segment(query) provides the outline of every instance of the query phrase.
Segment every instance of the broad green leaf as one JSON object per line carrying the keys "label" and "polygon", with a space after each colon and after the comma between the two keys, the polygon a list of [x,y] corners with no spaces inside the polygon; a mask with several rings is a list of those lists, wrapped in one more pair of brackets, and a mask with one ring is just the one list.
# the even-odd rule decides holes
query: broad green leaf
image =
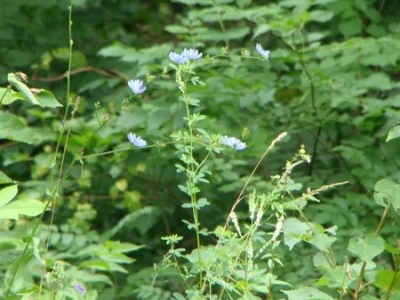
{"label": "broad green leaf", "polygon": [[338,266],[334,268],[328,268],[322,278],[318,281],[317,285],[320,286],[327,286],[332,288],[336,288],[347,287],[357,278],[357,273],[353,272],[354,273],[350,274],[350,270],[344,269],[343,266]]}
{"label": "broad green leaf", "polygon": [[0,219],[11,219],[18,220],[20,215],[24,215],[33,217],[41,214],[45,208],[45,204],[40,201],[36,200],[30,200],[16,200],[1,208],[0,209]]}
{"label": "broad green leaf", "polygon": [[392,205],[395,210],[400,209],[400,183],[397,183],[390,179],[386,178],[377,182],[375,186],[374,199],[376,203],[382,206],[387,207],[388,205]]}
{"label": "broad green leaf", "polygon": [[320,268],[325,270],[331,268],[330,264],[329,263],[326,259],[326,257],[323,252],[318,252],[314,255],[313,260],[313,266],[317,268]]}
{"label": "broad green leaf", "polygon": [[311,20],[323,23],[329,21],[334,16],[333,12],[329,11],[318,10],[314,10],[310,12],[311,18]]}
{"label": "broad green leaf", "polygon": [[123,253],[131,252],[132,251],[136,251],[144,247],[142,246],[136,245],[132,243],[123,243],[112,241],[106,241],[104,244],[104,246],[108,249],[112,251]]}
{"label": "broad green leaf", "polygon": [[6,139],[10,140],[17,141],[29,144],[35,144],[43,142],[45,140],[54,140],[54,135],[49,128],[41,127],[29,128],[23,121],[15,115],[8,112],[4,112],[0,111],[0,139]]}
{"label": "broad green leaf", "polygon": [[400,125],[396,125],[395,127],[391,128],[389,132],[388,131],[388,135],[386,141],[387,142],[393,139],[400,137]]}
{"label": "broad green leaf", "polygon": [[175,292],[174,294],[173,292],[174,299],[179,300],[185,300],[186,298],[182,295],[179,293]]}
{"label": "broad green leaf", "polygon": [[215,252],[209,249],[205,248],[200,248],[202,249],[195,249],[189,254],[185,255],[185,258],[190,262],[195,265],[201,262],[203,264],[210,265],[216,262],[218,258],[216,257]]}
{"label": "broad green leaf", "polygon": [[397,248],[393,246],[390,244],[385,244],[385,250],[390,253],[393,254],[397,255],[398,257],[400,254],[400,247],[398,246]]}
{"label": "broad green leaf", "polygon": [[253,0],[236,0],[236,2],[240,8],[243,8],[250,5],[252,1]]}
{"label": "broad green leaf", "polygon": [[360,299],[363,300],[379,300],[379,299],[372,295],[362,295],[364,296]]}
{"label": "broad green leaf", "polygon": [[94,300],[98,299],[98,294],[97,290],[90,290],[90,292],[89,290],[85,296],[85,300]]}
{"label": "broad green leaf", "polygon": [[334,298],[333,298],[327,294],[320,291],[314,288],[308,287],[304,287],[295,290],[287,291],[281,291],[284,293],[288,296],[288,300],[334,300]]}
{"label": "broad green leaf", "polygon": [[[0,171],[0,184],[3,184],[16,183],[16,182],[7,176],[4,172]],[[1,199],[0,202],[1,204]]]}
{"label": "broad green leaf", "polygon": [[308,225],[305,223],[295,218],[288,218],[284,221],[283,225],[282,230],[284,234],[284,239],[285,245],[286,245],[291,249],[298,243],[304,239],[305,238],[310,238],[311,236],[311,231]]}
{"label": "broad green leaf", "polygon": [[384,90],[388,90],[392,88],[391,83],[390,77],[384,73],[375,73],[373,74],[372,74],[367,78],[361,81],[361,86],[366,88],[369,89]]}
{"label": "broad green leaf", "polygon": [[13,73],[9,73],[8,76],[8,82],[12,85],[25,96],[27,100],[28,100],[33,104],[38,105],[42,106],[41,105],[36,98],[28,86],[27,86],[18,78],[19,76]]}
{"label": "broad green leaf", "polygon": [[98,259],[99,258],[107,262],[117,263],[122,264],[126,264],[134,262],[135,260],[121,253],[117,253],[109,252],[107,253],[106,253],[98,255]]}
{"label": "broad green leaf", "polygon": [[324,5],[332,2],[336,2],[338,0],[315,0],[313,4],[315,5],[317,4]]}
{"label": "broad green leaf", "polygon": [[368,33],[376,37],[382,37],[386,35],[387,34],[385,28],[385,27],[374,24],[370,24],[366,29]]}
{"label": "broad green leaf", "polygon": [[375,280],[373,284],[381,289],[385,291],[387,291],[390,289],[398,291],[400,291],[400,276],[398,276],[398,274],[391,270],[380,270],[376,275]]}
{"label": "broad green leaf", "polygon": [[252,38],[253,39],[254,39],[259,36],[265,33],[270,31],[271,29],[271,27],[267,24],[259,24],[259,25],[255,27],[254,32]]}
{"label": "broad green leaf", "polygon": [[110,271],[110,269],[108,263],[102,260],[101,260],[95,259],[97,260],[87,260],[80,264],[79,267],[80,268],[88,268],[93,270]]}
{"label": "broad green leaf", "polygon": [[80,265],[81,268],[92,268],[96,270],[115,272],[128,273],[128,271],[121,266],[115,263],[103,261],[104,260],[93,260],[89,261],[86,261],[81,264]]}
{"label": "broad green leaf", "polygon": [[68,274],[77,280],[88,282],[100,282],[105,283],[112,287],[112,282],[109,277],[103,274],[97,274],[87,270],[67,269],[66,272]]}
{"label": "broad green leaf", "polygon": [[165,29],[166,31],[174,34],[189,34],[190,32],[191,31],[187,28],[183,26],[175,25],[169,25],[165,27]]}
{"label": "broad green leaf", "polygon": [[0,139],[6,139],[25,142],[30,143],[30,135],[29,130],[25,124],[15,115],[8,112],[4,112],[0,111]]}
{"label": "broad green leaf", "polygon": [[18,100],[21,100],[21,94],[18,92],[16,92],[11,89],[4,88],[0,88],[0,96],[1,104],[6,105],[10,104]]}
{"label": "broad green leaf", "polygon": [[327,253],[329,252],[329,249],[333,243],[337,239],[334,237],[329,237],[329,236],[325,234],[317,233],[317,234],[313,236],[311,240],[309,242],[320,250]]}
{"label": "broad green leaf", "polygon": [[18,186],[16,185],[12,185],[1,189],[0,192],[0,210],[16,196],[18,192]]}
{"label": "broad green leaf", "polygon": [[196,36],[197,39],[207,41],[222,41],[227,40],[238,39],[242,38],[247,35],[250,31],[250,28],[246,27],[242,28],[238,27],[238,28],[227,30],[226,32],[222,32],[218,30],[208,30],[204,32],[200,33]]}
{"label": "broad green leaf", "polygon": [[375,236],[374,234],[368,234],[365,239],[357,238],[352,238],[349,243],[348,250],[353,253],[357,255],[360,259],[367,262],[372,261],[374,257],[375,257],[384,251],[385,243],[384,239],[379,236]]}
{"label": "broad green leaf", "polygon": [[59,103],[55,97],[50,91],[45,90],[41,89],[38,93],[35,93],[35,95],[37,99],[41,106],[46,107],[52,107],[50,108],[58,107],[62,107],[62,104]]}
{"label": "broad green leaf", "polygon": [[348,37],[356,35],[360,33],[362,29],[362,24],[363,26],[361,19],[358,17],[353,17],[351,18],[345,19],[339,23],[339,29],[342,34],[346,37]]}
{"label": "broad green leaf", "polygon": [[127,55],[132,54],[132,52],[136,52],[136,50],[132,48],[127,47],[118,43],[115,44],[107,47],[102,48],[98,53],[100,55],[107,57],[123,57]]}
{"label": "broad green leaf", "polygon": [[171,0],[171,2],[180,3],[188,5],[196,5],[194,4],[206,6],[213,4],[211,2],[202,0]]}

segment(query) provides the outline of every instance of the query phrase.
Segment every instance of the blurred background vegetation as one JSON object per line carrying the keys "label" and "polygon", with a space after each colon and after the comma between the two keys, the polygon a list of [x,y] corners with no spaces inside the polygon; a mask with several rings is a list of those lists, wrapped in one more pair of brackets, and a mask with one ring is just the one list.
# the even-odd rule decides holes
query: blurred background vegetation
{"label": "blurred background vegetation", "polygon": [[[211,184],[202,186],[202,192],[212,205],[201,211],[201,226],[211,230],[224,223],[234,201],[257,162],[272,140],[284,130],[288,135],[263,162],[248,188],[249,193],[255,188],[261,193],[271,189],[270,176],[278,174],[302,143],[312,158],[312,163],[296,170],[292,177],[311,188],[343,180],[350,183],[320,195],[321,203],[308,206],[305,212],[310,219],[327,227],[335,225],[339,226],[337,248],[345,249],[350,237],[362,235],[375,229],[383,209],[372,201],[375,182],[383,178],[400,179],[400,139],[386,141],[388,131],[400,121],[399,67],[400,49],[400,2],[391,0],[290,0],[278,1],[224,0],[207,1],[185,0],[158,1],[116,0],[77,0],[73,2],[72,21],[73,51],[71,81],[72,98],[80,96],[80,104],[73,120],[69,120],[71,132],[66,151],[66,163],[72,162],[82,149],[86,157],[72,166],[60,190],[48,256],[49,260],[66,259],[77,264],[88,256],[82,250],[110,239],[144,246],[128,255],[136,262],[126,260],[123,269],[111,269],[108,279],[96,277],[94,285],[104,291],[100,299],[147,299],[152,279],[152,264],[160,262],[168,249],[160,237],[174,233],[184,236],[183,248],[190,249],[196,246],[193,236],[181,219],[191,220],[190,211],[181,208],[187,197],[176,187],[185,179],[175,171],[176,156],[174,147],[168,143],[172,132],[183,126],[184,108],[178,98],[174,75],[168,68],[168,52],[197,47],[205,58],[198,64],[197,73],[206,86],[190,86],[191,95],[202,101],[197,110],[208,117],[204,127],[209,131],[243,138],[249,147],[245,151],[231,155],[214,155],[208,162]],[[30,86],[51,90],[61,104],[66,104],[66,80],[64,75],[68,66],[68,0],[28,1],[3,1],[0,11],[0,83],[6,87],[7,72],[27,73]],[[54,187],[58,168],[52,165],[65,107],[45,110],[19,101],[3,109],[18,115],[29,127],[30,139],[20,142],[4,139],[0,141],[0,169],[19,183],[23,196],[46,199],[46,191]],[[277,254],[284,264],[277,272],[294,286],[310,284],[314,279],[311,248],[305,246]],[[140,151],[119,152],[98,156],[93,154],[120,149],[129,145],[125,135],[134,131],[152,144],[165,144]],[[140,98],[133,98],[127,106],[121,106],[123,99],[132,96],[126,82],[133,78],[145,79],[148,74],[156,77],[147,84],[147,92]],[[33,224],[26,219],[1,223],[4,232],[13,237],[29,231]],[[398,239],[399,215],[392,212],[382,235],[394,244]],[[164,299],[161,293],[183,289],[180,281],[161,281],[153,299]],[[269,62],[256,59],[256,42],[272,52]],[[50,213],[45,215],[40,231],[43,238],[49,232]],[[239,207],[239,218],[247,218],[245,203]],[[0,274],[6,274],[6,265],[1,264]],[[338,254],[344,261],[349,254],[344,252]],[[40,270],[29,272],[36,279]],[[58,149],[58,165],[63,150]],[[98,130],[100,122],[108,123]],[[216,242],[210,237],[207,243]]]}

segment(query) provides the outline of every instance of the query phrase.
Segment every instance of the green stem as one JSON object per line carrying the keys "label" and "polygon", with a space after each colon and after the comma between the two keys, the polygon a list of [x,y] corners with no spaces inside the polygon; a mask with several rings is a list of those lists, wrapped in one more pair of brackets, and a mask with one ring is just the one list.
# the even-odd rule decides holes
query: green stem
{"label": "green stem", "polygon": [[[366,267],[366,261],[364,261],[361,268],[360,274],[359,274],[357,283],[353,296],[353,300],[358,300],[359,298],[359,294],[361,290]],[[380,232],[384,224],[386,218],[390,210],[390,206],[387,206],[384,211],[377,228],[374,234],[375,234],[375,236],[379,235]]]}

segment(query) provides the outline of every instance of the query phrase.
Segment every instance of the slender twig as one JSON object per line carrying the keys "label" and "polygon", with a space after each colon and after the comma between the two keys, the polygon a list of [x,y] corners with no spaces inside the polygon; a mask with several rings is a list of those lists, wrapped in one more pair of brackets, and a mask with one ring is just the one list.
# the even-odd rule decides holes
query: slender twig
{"label": "slender twig", "polygon": [[[115,78],[121,78],[125,80],[125,81],[129,80],[129,78],[116,70],[111,70],[107,71],[94,67],[90,66],[87,66],[79,68],[70,71],[69,74],[72,75],[78,74],[84,72],[94,72],[108,77]],[[58,81],[62,80],[68,76],[64,73],[50,78],[40,77],[35,76],[32,78],[34,81],[38,81],[49,82]]]}
{"label": "slender twig", "polygon": [[[287,132],[283,132],[276,138],[272,141],[270,145],[261,157],[254,168],[252,172],[245,183],[237,199],[233,205],[229,214],[227,215],[229,215],[233,212],[234,212],[237,206],[241,201],[244,197],[242,197],[247,187],[261,163],[270,150],[274,147],[276,143],[282,140],[287,134]],[[223,228],[222,233],[225,231],[229,223],[229,218],[227,218],[227,220]]]}

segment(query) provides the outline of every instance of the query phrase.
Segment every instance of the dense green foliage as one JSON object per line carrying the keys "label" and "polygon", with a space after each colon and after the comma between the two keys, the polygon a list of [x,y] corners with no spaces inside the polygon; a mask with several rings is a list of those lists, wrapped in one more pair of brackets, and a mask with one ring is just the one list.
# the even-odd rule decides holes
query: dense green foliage
{"label": "dense green foliage", "polygon": [[[106,0],[42,1],[5,1],[0,12],[0,76],[0,260],[0,299],[315,299],[400,299],[400,246],[399,242],[400,180],[400,63],[400,2],[378,0],[290,0],[276,1],[228,0],[112,1]],[[185,64],[174,64],[168,56],[171,51],[179,53],[186,48],[197,49],[204,55]],[[221,144],[224,135],[241,139],[248,146],[240,152]],[[142,79],[147,87],[145,93],[134,94],[127,84],[130,79]],[[135,147],[126,138],[131,131],[147,141],[147,147]],[[268,60],[256,51],[256,43],[271,51]]]}

